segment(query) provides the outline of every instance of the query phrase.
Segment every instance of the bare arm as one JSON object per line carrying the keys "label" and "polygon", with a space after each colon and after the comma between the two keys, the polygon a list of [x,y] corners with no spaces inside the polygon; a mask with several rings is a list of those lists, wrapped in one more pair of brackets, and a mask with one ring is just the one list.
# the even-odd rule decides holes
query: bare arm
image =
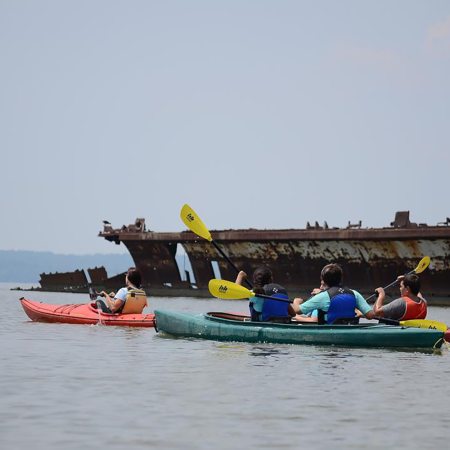
{"label": "bare arm", "polygon": [[318,321],[318,317],[314,316],[305,316],[298,314],[293,317],[293,320],[300,322],[306,322],[317,323]]}
{"label": "bare arm", "polygon": [[[384,317],[384,314],[382,309],[385,298],[385,292],[383,288],[380,287],[375,290],[378,294],[378,297],[374,305],[372,312],[373,312],[373,316]],[[368,318],[367,316],[366,314],[366,318]]]}
{"label": "bare arm", "polygon": [[113,295],[114,293],[109,294],[109,295],[104,291],[101,293],[103,294],[109,308],[113,313],[119,310],[125,302],[119,299],[111,299],[110,295]]}
{"label": "bare arm", "polygon": [[305,301],[301,298],[296,298],[293,300],[292,307],[294,314],[301,315],[302,313],[300,309],[300,305]]}
{"label": "bare arm", "polygon": [[240,271],[237,276],[235,283],[242,286],[243,285],[245,280],[247,279],[247,275],[244,271]]}

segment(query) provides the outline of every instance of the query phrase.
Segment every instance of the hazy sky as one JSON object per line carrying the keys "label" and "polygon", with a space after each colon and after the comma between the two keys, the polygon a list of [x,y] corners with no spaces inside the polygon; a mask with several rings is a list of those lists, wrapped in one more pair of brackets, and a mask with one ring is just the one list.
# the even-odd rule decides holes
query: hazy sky
{"label": "hazy sky", "polygon": [[411,210],[411,221],[435,224],[450,216],[449,153],[450,131],[450,1],[403,0],[187,1],[122,1],[0,0],[0,95],[1,209],[0,249],[46,250],[61,253],[127,252],[123,249],[97,237],[105,218],[117,227],[145,216],[148,228],[157,231],[179,231],[185,228],[178,215],[183,204],[189,202],[209,228],[304,228],[307,221],[327,221],[330,226],[342,226],[362,220],[364,226],[388,226],[398,210]]}

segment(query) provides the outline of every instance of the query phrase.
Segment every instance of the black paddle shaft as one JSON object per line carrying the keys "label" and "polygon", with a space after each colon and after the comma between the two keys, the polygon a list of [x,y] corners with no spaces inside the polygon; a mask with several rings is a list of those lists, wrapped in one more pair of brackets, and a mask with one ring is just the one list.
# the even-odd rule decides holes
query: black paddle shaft
{"label": "black paddle shaft", "polygon": [[[396,280],[387,286],[383,288],[385,290],[398,284],[401,280],[397,279]],[[376,292],[366,299],[367,302],[373,298],[374,297],[378,297],[378,292]],[[409,275],[415,273],[416,269],[413,270],[405,274],[404,276]]]}
{"label": "black paddle shaft", "polygon": [[96,291],[92,288],[90,288],[89,291],[89,295],[91,299],[92,300],[96,300],[96,298],[100,296],[100,297],[104,297],[104,294],[100,293]]}
{"label": "black paddle shaft", "polygon": [[379,317],[374,317],[374,319],[379,321],[381,323],[392,325],[400,325],[400,321],[392,319],[385,318]]}
{"label": "black paddle shaft", "polygon": [[255,294],[255,297],[251,297],[253,298],[258,297],[277,301],[289,303],[293,303],[293,300],[289,299],[282,298],[273,296],[269,296],[261,294]]}
{"label": "black paddle shaft", "polygon": [[[214,240],[211,240],[211,242],[218,251],[227,261],[236,271],[238,274],[240,271],[235,265],[229,258],[222,250]],[[251,290],[253,287],[253,286],[250,281],[246,278],[245,281],[250,288]]]}

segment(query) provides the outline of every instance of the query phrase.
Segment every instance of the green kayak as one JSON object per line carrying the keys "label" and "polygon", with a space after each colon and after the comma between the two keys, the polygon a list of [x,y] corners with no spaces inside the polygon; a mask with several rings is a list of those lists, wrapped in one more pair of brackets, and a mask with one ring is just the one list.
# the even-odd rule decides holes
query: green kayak
{"label": "green kayak", "polygon": [[443,342],[444,332],[437,330],[398,326],[374,323],[367,323],[355,325],[320,325],[268,323],[252,322],[247,316],[225,313],[210,313],[204,314],[179,312],[163,310],[155,310],[156,326],[159,330],[175,336],[192,337],[212,340],[260,343],[323,345],[372,347],[423,348],[440,348]]}

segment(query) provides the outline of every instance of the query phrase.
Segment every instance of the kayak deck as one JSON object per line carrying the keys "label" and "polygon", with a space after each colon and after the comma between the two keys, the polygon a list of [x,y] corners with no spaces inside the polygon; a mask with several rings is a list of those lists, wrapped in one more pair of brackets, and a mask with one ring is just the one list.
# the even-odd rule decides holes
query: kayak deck
{"label": "kayak deck", "polygon": [[113,314],[100,312],[89,303],[85,304],[76,304],[58,305],[46,304],[29,300],[21,297],[20,301],[25,312],[31,320],[39,322],[76,324],[93,325],[100,324],[110,326],[152,327],[154,327],[154,314]]}
{"label": "kayak deck", "polygon": [[370,347],[425,348],[440,348],[443,342],[444,333],[442,331],[390,325],[369,323],[354,325],[283,324],[264,322],[253,322],[244,317],[221,313],[195,314],[161,310],[155,310],[156,326],[162,331],[177,336],[192,337],[222,341],[232,341],[258,343],[347,346]]}

